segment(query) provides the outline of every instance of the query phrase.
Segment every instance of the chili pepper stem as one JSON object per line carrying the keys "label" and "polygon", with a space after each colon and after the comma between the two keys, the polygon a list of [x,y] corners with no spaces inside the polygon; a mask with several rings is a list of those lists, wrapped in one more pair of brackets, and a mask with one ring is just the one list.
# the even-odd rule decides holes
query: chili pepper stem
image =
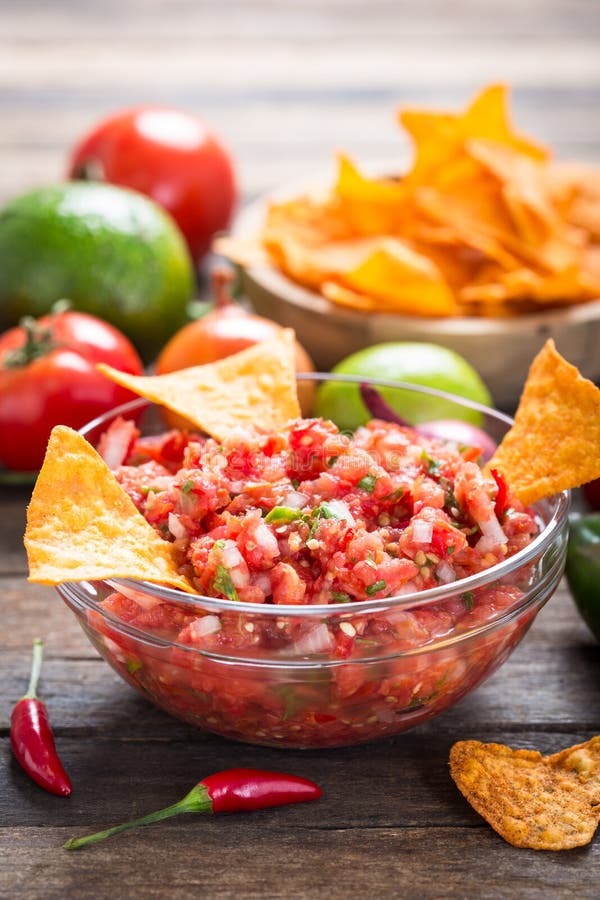
{"label": "chili pepper stem", "polygon": [[43,653],[43,641],[37,637],[33,642],[32,663],[30,674],[30,678],[26,694],[21,699],[37,699],[37,688],[41,672]]}
{"label": "chili pepper stem", "polygon": [[73,850],[79,849],[89,844],[96,843],[127,830],[151,824],[183,813],[212,813],[212,803],[205,788],[201,784],[197,784],[187,795],[175,804],[126,823],[121,824],[90,835],[68,840],[63,846],[64,849]]}

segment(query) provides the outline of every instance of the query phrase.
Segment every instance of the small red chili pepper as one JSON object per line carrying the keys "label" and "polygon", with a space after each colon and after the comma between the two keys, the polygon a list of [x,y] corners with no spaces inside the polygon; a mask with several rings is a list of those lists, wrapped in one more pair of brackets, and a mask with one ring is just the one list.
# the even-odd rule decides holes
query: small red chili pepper
{"label": "small red chili pepper", "polygon": [[246,768],[237,768],[222,771],[208,776],[194,786],[188,794],[175,804],[132,821],[84,837],[71,839],[63,845],[65,849],[74,850],[138,826],[147,825],[183,813],[217,814],[259,810],[270,807],[315,800],[322,795],[321,789],[313,782],[297,776]]}
{"label": "small red chili pepper", "polygon": [[70,795],[72,790],[71,782],[62,765],[58,756],[44,703],[37,698],[36,691],[41,669],[43,646],[42,640],[36,639],[33,645],[33,653],[31,673],[27,692],[15,705],[11,714],[10,740],[14,755],[26,773],[41,787],[53,794],[66,797]]}
{"label": "small red chili pepper", "polygon": [[495,513],[499,520],[506,509],[508,494],[508,488],[507,483],[503,474],[495,468],[491,468],[490,473],[494,479],[498,488],[495,503]]}

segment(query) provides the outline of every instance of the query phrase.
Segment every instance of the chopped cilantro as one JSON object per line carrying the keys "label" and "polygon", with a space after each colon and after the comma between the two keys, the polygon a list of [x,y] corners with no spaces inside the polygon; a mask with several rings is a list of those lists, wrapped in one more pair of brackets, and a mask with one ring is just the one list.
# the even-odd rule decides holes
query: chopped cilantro
{"label": "chopped cilantro", "polygon": [[222,549],[226,546],[226,541],[224,539],[220,539],[216,541],[215,541],[213,545],[213,549]]}
{"label": "chopped cilantro", "polygon": [[126,664],[127,671],[131,674],[135,674],[142,666],[142,664],[139,660],[135,659],[129,659]]}
{"label": "chopped cilantro", "polygon": [[332,467],[336,463],[339,458],[339,455],[335,455],[330,457],[327,459],[327,465],[328,467]]}
{"label": "chopped cilantro", "polygon": [[351,597],[346,593],[333,591],[331,594],[331,598],[333,602],[338,603],[344,603],[351,602]]}
{"label": "chopped cilantro", "polygon": [[374,474],[370,473],[363,477],[359,480],[357,486],[362,489],[369,493],[373,493],[375,486],[377,482],[377,478]]}
{"label": "chopped cilantro", "polygon": [[385,501],[392,501],[394,502],[401,499],[404,495],[405,491],[402,487],[396,489],[387,495],[382,498]]}
{"label": "chopped cilantro", "polygon": [[281,506],[276,506],[265,516],[265,522],[290,522],[304,518],[303,513],[298,509]]}
{"label": "chopped cilantro", "polygon": [[338,513],[328,502],[324,501],[320,505],[315,511],[315,513],[318,513],[321,518],[329,519],[334,518],[338,519],[341,517]]}
{"label": "chopped cilantro", "polygon": [[217,573],[213,582],[213,589],[222,594],[227,598],[231,600],[239,600],[237,592],[233,584],[229,570],[225,567],[221,565],[217,565]]}
{"label": "chopped cilantro", "polygon": [[473,608],[474,602],[474,594],[471,590],[460,595],[465,605],[466,610],[470,612]]}
{"label": "chopped cilantro", "polygon": [[314,537],[321,520],[324,519],[339,519],[341,518],[337,511],[326,501],[324,501],[311,512],[312,522],[309,534],[309,539]]}
{"label": "chopped cilantro", "polygon": [[181,484],[181,493],[187,494],[193,489],[194,485],[194,480],[188,479]]}
{"label": "chopped cilantro", "polygon": [[450,511],[453,510],[459,510],[460,508],[455,496],[452,484],[450,480],[442,476],[439,483],[444,488],[444,507]]}
{"label": "chopped cilantro", "polygon": [[298,479],[291,479],[291,483],[294,489],[296,489],[298,488],[300,483]]}
{"label": "chopped cilantro", "polygon": [[421,455],[421,459],[427,464],[427,468],[428,474],[433,475],[439,475],[441,470],[441,463],[437,460],[430,456],[424,449]]}
{"label": "chopped cilantro", "polygon": [[279,684],[274,689],[275,693],[279,696],[283,703],[284,707],[282,717],[282,721],[287,721],[292,718],[302,709],[306,702],[305,698],[296,690],[296,685],[290,684]]}
{"label": "chopped cilantro", "polygon": [[456,548],[454,545],[451,545],[447,547],[447,553],[448,555],[452,555],[454,552]]}
{"label": "chopped cilantro", "polygon": [[364,490],[368,493],[373,493],[378,480],[377,476],[371,473],[370,473],[361,478],[357,486]]}
{"label": "chopped cilantro", "polygon": [[386,584],[385,580],[378,580],[365,588],[365,591],[368,596],[372,596],[377,593],[386,588]]}

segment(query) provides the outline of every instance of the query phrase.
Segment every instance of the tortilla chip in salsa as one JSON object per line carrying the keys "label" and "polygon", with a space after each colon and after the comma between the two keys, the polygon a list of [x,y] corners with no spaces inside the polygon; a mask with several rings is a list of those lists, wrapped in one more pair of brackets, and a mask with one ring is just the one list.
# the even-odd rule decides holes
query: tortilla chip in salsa
{"label": "tortilla chip in salsa", "polygon": [[552,340],[548,340],[531,365],[515,417],[514,425],[505,436],[488,465],[503,472],[516,496],[526,505],[561,491],[575,488],[600,476],[600,390],[559,354]]}
{"label": "tortilla chip in salsa", "polygon": [[141,514],[99,455],[83,436],[66,426],[56,426],[51,434],[45,459],[37,480],[28,509],[25,542],[29,563],[29,581],[42,584],[50,584],[108,578],[130,578],[164,584],[193,594],[194,589],[185,577],[180,574],[175,546],[162,539]]}
{"label": "tortilla chip in salsa", "polygon": [[238,427],[250,427],[263,431],[277,430],[288,421],[299,416],[300,412],[296,389],[294,333],[291,329],[284,329],[280,337],[248,348],[216,362],[158,376],[133,376],[102,364],[97,367],[111,379],[143,397],[167,408],[218,440],[222,440]]}

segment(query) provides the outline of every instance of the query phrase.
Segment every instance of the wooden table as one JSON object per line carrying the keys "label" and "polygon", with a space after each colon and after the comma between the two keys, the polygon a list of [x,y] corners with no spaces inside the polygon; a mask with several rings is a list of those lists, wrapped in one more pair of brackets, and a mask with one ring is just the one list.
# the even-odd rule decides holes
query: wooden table
{"label": "wooden table", "polygon": [[[345,750],[298,752],[269,750],[228,742],[177,723],[138,697],[99,659],[54,591],[28,585],[21,540],[27,491],[4,489],[0,494],[0,663],[1,669],[0,896],[4,898],[299,898],[318,897],[495,898],[598,897],[600,838],[583,850],[551,855],[517,850],[504,843],[466,804],[447,775],[448,750],[456,739],[475,738],[551,752],[600,732],[600,652],[576,614],[565,588],[558,591],[507,664],[473,695],[434,722],[393,739]],[[324,165],[334,148],[343,147],[360,159],[406,154],[392,112],[401,102],[461,105],[485,81],[501,78],[515,85],[514,112],[522,127],[553,143],[560,155],[600,160],[600,93],[599,12],[596,0],[496,0],[413,4],[383,0],[362,3],[339,0],[168,2],[106,0],[102,3],[24,1],[0,6],[0,201],[31,185],[61,177],[67,146],[101,114],[128,104],[154,99],[196,109],[213,123],[235,151],[246,196]],[[225,819],[174,820],[75,855],[60,849],[65,839],[169,804],[206,773],[238,764],[283,769],[315,778],[325,792],[320,803]],[[71,800],[58,800],[35,788],[12,761],[8,741],[9,710],[26,685],[31,639],[41,634],[47,643],[42,685],[62,756],[76,786]]]}

